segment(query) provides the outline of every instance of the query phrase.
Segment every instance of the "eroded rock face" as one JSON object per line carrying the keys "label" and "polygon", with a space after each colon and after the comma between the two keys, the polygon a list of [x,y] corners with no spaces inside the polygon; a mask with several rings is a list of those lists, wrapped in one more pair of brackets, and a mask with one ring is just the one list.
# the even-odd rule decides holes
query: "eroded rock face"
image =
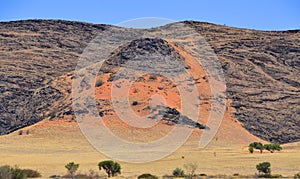
{"label": "eroded rock face", "polygon": [[[225,75],[227,86],[227,97],[233,100],[232,105],[236,110],[235,115],[245,128],[258,137],[273,142],[283,143],[300,141],[300,81],[299,77],[300,67],[300,34],[298,30],[277,32],[248,30],[190,21],[186,21],[185,24],[194,29],[207,40],[217,55]],[[53,117],[62,119],[66,116],[73,116],[71,105],[71,76],[80,55],[89,42],[101,32],[110,30],[111,26],[64,21],[30,20],[28,21],[4,22],[0,23],[0,130],[0,134],[6,134],[18,129],[35,123],[48,117]],[[111,56],[118,57],[119,62],[108,60],[102,72],[108,71],[115,66],[146,52],[151,52],[168,55],[183,60],[163,39],[146,39],[133,40]]]}
{"label": "eroded rock face", "polygon": [[79,23],[64,21],[53,21],[29,20],[27,21],[5,22],[0,23],[0,115],[0,134],[6,134],[18,129],[35,123],[47,117],[56,117],[61,111],[55,108],[59,106],[63,107],[63,103],[69,103],[69,101],[64,101],[69,93],[71,88],[70,84],[68,85],[69,91],[65,94],[56,82],[60,76],[65,76],[74,70],[79,56],[89,41],[107,27],[103,25],[94,25],[83,23]]}
{"label": "eroded rock face", "polygon": [[161,118],[164,123],[170,125],[178,124],[183,126],[187,126],[192,128],[205,129],[209,129],[208,127],[204,125],[194,121],[186,116],[181,114],[179,111],[174,108],[173,108],[166,106],[157,105],[154,109],[153,107],[153,111],[151,115],[152,116],[149,116],[150,119],[154,119]]}
{"label": "eroded rock face", "polygon": [[233,100],[232,106],[236,109],[236,117],[244,126],[248,130],[253,134],[263,139],[273,142],[285,143],[287,142],[300,141],[300,80],[299,76],[300,72],[300,35],[299,31],[268,32],[233,28],[203,23],[193,22],[185,22],[199,32],[211,45],[220,60],[225,76],[227,84],[227,97]]}

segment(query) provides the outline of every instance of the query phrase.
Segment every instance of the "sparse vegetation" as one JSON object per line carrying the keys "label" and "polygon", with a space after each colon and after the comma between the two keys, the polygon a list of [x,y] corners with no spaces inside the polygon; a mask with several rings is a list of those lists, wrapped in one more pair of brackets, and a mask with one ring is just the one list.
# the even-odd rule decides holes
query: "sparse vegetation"
{"label": "sparse vegetation", "polygon": [[103,85],[103,81],[99,78],[97,78],[96,81],[95,86],[98,87]]}
{"label": "sparse vegetation", "polygon": [[250,153],[253,153],[254,152],[254,148],[250,146],[248,149]]}
{"label": "sparse vegetation", "polygon": [[204,177],[208,176],[206,175],[208,174],[202,173],[200,174],[199,175],[199,176]]}
{"label": "sparse vegetation", "polygon": [[11,167],[7,165],[3,166],[1,166],[0,169],[0,178],[3,179],[1,178],[6,179],[12,179]]}
{"label": "sparse vegetation", "polygon": [[151,80],[156,80],[158,78],[154,75],[150,75],[149,78]]}
{"label": "sparse vegetation", "polygon": [[264,150],[265,149],[271,152],[272,153],[274,153],[274,151],[281,151],[282,149],[282,147],[278,144],[265,144],[264,146]]}
{"label": "sparse vegetation", "polygon": [[55,112],[51,112],[49,116],[50,116],[50,119],[52,119],[56,117],[56,116]]}
{"label": "sparse vegetation", "polygon": [[263,163],[258,163],[260,164],[256,165],[256,169],[259,171],[259,175],[264,177],[268,177],[271,176],[271,168],[270,170],[271,164],[268,162],[261,162]]}
{"label": "sparse vegetation", "polygon": [[278,144],[272,144],[274,143],[268,144],[263,144],[260,142],[254,142],[250,144],[249,143],[249,147],[248,149],[250,153],[253,153],[254,151],[254,149],[258,149],[260,152],[261,153],[262,153],[264,149],[270,151],[272,153],[274,153],[276,151],[281,151],[282,149],[282,147]]}
{"label": "sparse vegetation", "polygon": [[294,175],[294,179],[300,179],[300,172]]}
{"label": "sparse vegetation", "polygon": [[23,171],[25,170],[20,169],[18,166],[12,167],[8,165],[5,165],[0,167],[0,179],[26,179],[27,177],[25,172]]}
{"label": "sparse vegetation", "polygon": [[89,175],[88,175],[90,179],[96,179],[100,178],[100,177],[97,172],[96,172],[93,170],[89,170]]}
{"label": "sparse vegetation", "polygon": [[48,178],[51,178],[58,179],[62,177],[59,175],[52,175]]}
{"label": "sparse vegetation", "polygon": [[113,177],[117,175],[117,174],[121,174],[121,168],[120,164],[111,160],[107,160],[105,161],[99,162],[98,164],[99,170],[104,169],[106,172],[108,176],[109,177]]}
{"label": "sparse vegetation", "polygon": [[41,177],[41,175],[38,171],[30,169],[24,169],[22,170],[23,172],[26,176],[27,177],[32,178],[36,178]]}
{"label": "sparse vegetation", "polygon": [[145,174],[140,175],[139,174],[138,179],[158,179],[158,177],[154,175],[147,173]]}
{"label": "sparse vegetation", "polygon": [[79,164],[77,164],[73,162],[69,162],[65,167],[68,171],[69,175],[72,179],[74,179],[75,174],[79,167]]}
{"label": "sparse vegetation", "polygon": [[188,177],[191,178],[195,175],[195,171],[197,170],[198,166],[198,164],[194,163],[187,163],[189,164],[185,164],[184,167],[186,169]]}
{"label": "sparse vegetation", "polygon": [[138,102],[137,101],[133,101],[132,104],[134,106],[138,105]]}
{"label": "sparse vegetation", "polygon": [[15,168],[11,168],[12,178],[13,179],[26,179],[27,178],[24,172],[23,173],[23,169],[22,171],[18,166],[13,167]]}
{"label": "sparse vegetation", "polygon": [[254,142],[249,145],[249,150],[250,152],[250,148],[257,149],[261,152],[259,153],[262,153],[264,148],[264,145],[260,142]]}
{"label": "sparse vegetation", "polygon": [[177,169],[173,170],[173,176],[178,177],[184,177],[185,176],[184,171],[184,170],[180,168],[175,168]]}
{"label": "sparse vegetation", "polygon": [[23,130],[19,130],[18,133],[19,135],[23,135]]}

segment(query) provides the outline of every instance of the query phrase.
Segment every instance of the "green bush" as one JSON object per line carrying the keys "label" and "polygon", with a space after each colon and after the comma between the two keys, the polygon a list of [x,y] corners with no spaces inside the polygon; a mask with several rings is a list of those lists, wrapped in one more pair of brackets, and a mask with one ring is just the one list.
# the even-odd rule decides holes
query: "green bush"
{"label": "green bush", "polygon": [[274,151],[277,151],[275,150],[280,151],[282,150],[282,147],[278,144],[265,144],[264,146],[264,150],[265,149],[271,152],[272,153],[274,153]]}
{"label": "green bush", "polygon": [[120,164],[111,160],[108,160],[100,162],[98,164],[99,170],[101,170],[103,168],[106,172],[108,176],[109,177],[113,177],[117,175],[117,174],[121,174],[121,168]]}
{"label": "green bush", "polygon": [[184,170],[180,168],[175,168],[177,169],[173,170],[173,176],[178,177],[184,177],[185,176],[184,171]]}
{"label": "green bush", "polygon": [[24,169],[22,170],[25,175],[30,178],[36,178],[41,177],[41,174],[37,171],[29,169]]}
{"label": "green bush", "polygon": [[253,153],[254,152],[254,148],[253,147],[249,147],[248,149],[250,153]]}
{"label": "green bush", "polygon": [[3,166],[1,166],[0,169],[0,178],[3,179],[12,179],[11,167],[7,165]]}
{"label": "green bush", "polygon": [[0,179],[26,179],[27,177],[32,178],[36,178],[41,177],[41,174],[38,172],[34,170],[28,169],[20,169],[18,166],[12,167],[8,165],[5,165],[0,167]]}
{"label": "green bush", "polygon": [[13,167],[15,168],[11,168],[12,179],[26,179],[27,178],[24,172],[17,166]]}
{"label": "green bush", "polygon": [[258,163],[260,164],[256,165],[257,171],[258,169],[260,176],[262,172],[264,177],[269,176],[270,176],[271,172],[270,166],[272,165],[268,162],[261,162],[263,163]]}
{"label": "green bush", "polygon": [[65,167],[68,171],[69,174],[72,179],[74,179],[75,174],[79,167],[79,164],[77,164],[73,162],[69,162]]}
{"label": "green bush", "polygon": [[250,144],[249,147],[249,148],[253,147],[252,148],[260,150],[260,153],[262,153],[264,149],[264,145],[260,142],[254,142]]}
{"label": "green bush", "polygon": [[145,174],[143,174],[139,176],[138,175],[138,179],[158,179],[158,177],[154,175],[147,173]]}

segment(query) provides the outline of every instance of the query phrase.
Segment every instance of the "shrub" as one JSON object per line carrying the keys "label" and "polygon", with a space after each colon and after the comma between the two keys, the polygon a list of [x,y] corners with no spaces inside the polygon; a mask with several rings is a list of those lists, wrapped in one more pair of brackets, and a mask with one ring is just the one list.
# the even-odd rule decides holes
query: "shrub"
{"label": "shrub", "polygon": [[173,170],[173,176],[180,177],[184,177],[185,176],[184,171],[184,170],[180,168],[175,168],[177,169]]}
{"label": "shrub", "polygon": [[248,149],[250,153],[253,153],[254,152],[254,148],[253,147],[249,147]]}
{"label": "shrub", "polygon": [[294,179],[300,179],[300,172],[294,175]]}
{"label": "shrub", "polygon": [[7,165],[0,167],[0,179],[26,179],[27,177],[32,178],[36,178],[41,177],[41,174],[38,172],[34,170],[28,169],[21,169],[17,166],[13,167],[11,167]]}
{"label": "shrub", "polygon": [[55,112],[51,112],[49,116],[50,116],[50,119],[52,119],[56,117],[56,116]]}
{"label": "shrub", "polygon": [[29,169],[24,169],[22,170],[25,175],[30,178],[36,178],[41,177],[41,174],[37,171]]}
{"label": "shrub", "polygon": [[12,179],[26,179],[27,178],[24,172],[17,166],[13,167],[15,168],[11,168]]}
{"label": "shrub", "polygon": [[65,167],[68,171],[69,174],[72,179],[74,179],[75,174],[79,167],[79,164],[77,164],[73,162],[69,162]]}
{"label": "shrub", "polygon": [[90,179],[97,179],[101,177],[99,176],[98,173],[93,170],[89,170],[89,176],[88,174],[89,178]]}
{"label": "shrub", "polygon": [[158,177],[154,175],[147,173],[145,174],[143,174],[139,176],[138,175],[138,179],[158,179]]}
{"label": "shrub", "polygon": [[194,163],[187,163],[189,164],[185,164],[184,167],[186,170],[189,177],[190,178],[192,178],[195,174],[196,169],[198,168],[198,164]]}
{"label": "shrub", "polygon": [[21,135],[23,135],[23,131],[21,130],[19,130],[18,134]]}
{"label": "shrub", "polygon": [[98,87],[103,85],[103,81],[99,78],[97,78],[96,81],[95,86]]}
{"label": "shrub", "polygon": [[262,176],[270,176],[271,172],[270,166],[272,165],[268,162],[261,162],[263,163],[258,163],[260,164],[256,165],[256,167],[259,172],[259,174],[263,173],[264,175]]}
{"label": "shrub", "polygon": [[1,166],[0,169],[0,178],[3,179],[1,178],[6,179],[12,179],[11,167],[7,165],[3,166]]}
{"label": "shrub", "polygon": [[260,150],[260,153],[262,153],[264,148],[264,145],[260,142],[254,142],[250,144],[249,147],[253,147],[252,148]]}
{"label": "shrub", "polygon": [[100,162],[99,161],[98,166],[100,171],[102,168],[105,170],[108,175],[108,177],[113,177],[117,175],[117,174],[121,174],[121,168],[120,164],[111,160],[108,160]]}
{"label": "shrub", "polygon": [[138,105],[138,102],[137,101],[133,101],[132,105],[134,106]]}
{"label": "shrub", "polygon": [[264,148],[272,153],[274,153],[274,151],[277,151],[275,150],[280,151],[282,150],[282,147],[278,144],[266,144],[265,143]]}
{"label": "shrub", "polygon": [[200,173],[202,174],[199,174],[199,176],[206,176],[208,175],[204,173]]}
{"label": "shrub", "polygon": [[151,80],[156,80],[158,78],[154,75],[150,75],[149,78]]}

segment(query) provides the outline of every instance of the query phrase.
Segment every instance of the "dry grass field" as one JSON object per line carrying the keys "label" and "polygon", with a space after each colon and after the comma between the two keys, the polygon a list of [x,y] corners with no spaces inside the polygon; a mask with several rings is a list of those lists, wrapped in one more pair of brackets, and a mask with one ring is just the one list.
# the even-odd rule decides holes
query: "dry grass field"
{"label": "dry grass field", "polygon": [[[258,153],[250,154],[247,149],[247,143],[259,140],[251,135],[238,124],[227,117],[225,118],[217,135],[213,141],[204,149],[197,149],[197,141],[200,135],[200,131],[195,131],[186,143],[174,153],[167,157],[157,161],[141,164],[133,164],[121,162],[122,170],[122,176],[131,178],[143,173],[151,173],[160,176],[171,174],[173,170],[177,167],[183,168],[184,163],[197,162],[199,166],[197,173],[204,173],[210,175],[222,174],[231,175],[238,173],[241,175],[253,175],[256,171],[255,165],[260,162],[269,161],[272,166],[272,172],[275,174],[281,174],[285,176],[291,176],[300,171],[300,143],[294,143],[283,145],[283,151],[272,153],[265,152],[262,154]],[[108,158],[99,152],[90,145],[82,134],[76,122],[56,121],[48,121],[46,120],[29,127],[23,129],[23,135],[19,135],[19,131],[0,137],[0,165],[8,164],[11,165],[17,165],[23,168],[29,168],[39,170],[44,178],[55,174],[60,175],[67,174],[64,165],[71,161],[80,163],[79,173],[87,173],[92,169],[104,175],[105,173],[98,171],[97,163]],[[24,134],[29,129],[29,135]]]}

